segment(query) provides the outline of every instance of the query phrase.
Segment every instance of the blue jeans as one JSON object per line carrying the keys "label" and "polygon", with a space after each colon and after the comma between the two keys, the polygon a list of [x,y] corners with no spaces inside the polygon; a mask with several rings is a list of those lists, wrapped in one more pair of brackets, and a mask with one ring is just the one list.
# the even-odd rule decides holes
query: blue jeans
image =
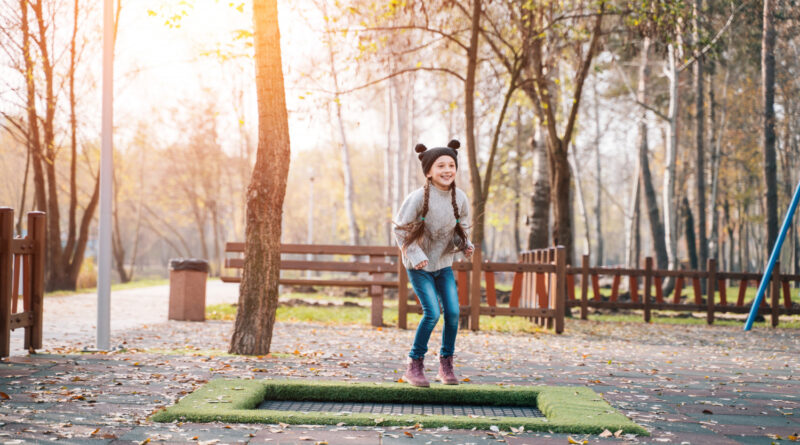
{"label": "blue jeans", "polygon": [[423,270],[407,269],[409,280],[421,304],[423,311],[423,315],[417,328],[412,349],[408,356],[414,359],[423,358],[428,349],[427,345],[432,332],[440,317],[440,301],[444,315],[444,323],[440,356],[445,357],[454,355],[455,340],[458,329],[459,317],[459,304],[456,284],[451,267],[446,267],[431,273]]}

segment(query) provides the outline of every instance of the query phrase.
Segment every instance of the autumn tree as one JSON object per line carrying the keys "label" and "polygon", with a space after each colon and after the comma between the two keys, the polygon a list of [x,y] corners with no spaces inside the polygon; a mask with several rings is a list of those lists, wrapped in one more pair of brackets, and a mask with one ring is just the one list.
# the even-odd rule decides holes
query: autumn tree
{"label": "autumn tree", "polygon": [[290,147],[288,121],[282,68],[277,0],[254,0],[253,5],[257,96],[259,121],[258,142],[255,165],[247,192],[245,250],[245,259],[240,290],[237,315],[229,351],[236,354],[258,355],[269,353],[278,301],[282,209],[286,188],[290,157]]}

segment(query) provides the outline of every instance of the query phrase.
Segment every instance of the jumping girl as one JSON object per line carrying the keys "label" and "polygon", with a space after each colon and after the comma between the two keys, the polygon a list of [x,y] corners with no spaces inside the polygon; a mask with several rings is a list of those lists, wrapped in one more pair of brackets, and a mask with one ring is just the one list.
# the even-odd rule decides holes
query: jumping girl
{"label": "jumping girl", "polygon": [[451,140],[446,147],[439,147],[428,150],[423,144],[418,144],[415,149],[419,156],[427,183],[407,196],[396,216],[395,234],[403,254],[403,261],[408,273],[409,280],[423,308],[423,316],[418,326],[408,361],[404,379],[414,386],[429,387],[429,383],[424,375],[424,358],[430,336],[440,317],[440,302],[444,316],[444,323],[437,379],[447,385],[459,384],[453,369],[453,357],[459,318],[459,302],[452,267],[454,253],[461,252],[468,257],[472,255],[474,247],[467,237],[469,204],[466,194],[455,186],[455,177],[457,169],[457,149],[461,146],[457,140]]}

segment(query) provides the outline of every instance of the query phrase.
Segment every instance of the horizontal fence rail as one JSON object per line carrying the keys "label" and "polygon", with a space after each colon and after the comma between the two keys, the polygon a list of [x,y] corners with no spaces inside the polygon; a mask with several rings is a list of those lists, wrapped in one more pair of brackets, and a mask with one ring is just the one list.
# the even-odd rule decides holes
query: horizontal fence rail
{"label": "horizontal fence rail", "polygon": [[[44,212],[29,212],[27,222],[28,235],[22,238],[14,238],[14,211],[10,208],[0,208],[0,357],[7,357],[10,353],[10,341],[11,331],[21,328],[25,329],[24,348],[29,350],[42,348],[45,242],[45,226],[46,218]],[[22,297],[23,302],[22,311],[18,311],[18,301]]]}

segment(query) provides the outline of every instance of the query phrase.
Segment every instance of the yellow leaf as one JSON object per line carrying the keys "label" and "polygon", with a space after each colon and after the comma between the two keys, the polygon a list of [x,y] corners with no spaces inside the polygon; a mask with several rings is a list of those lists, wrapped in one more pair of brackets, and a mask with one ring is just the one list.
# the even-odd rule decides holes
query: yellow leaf
{"label": "yellow leaf", "polygon": [[586,440],[579,441],[574,439],[570,436],[568,436],[568,443],[571,444],[578,444],[583,445],[588,443],[588,441]]}

